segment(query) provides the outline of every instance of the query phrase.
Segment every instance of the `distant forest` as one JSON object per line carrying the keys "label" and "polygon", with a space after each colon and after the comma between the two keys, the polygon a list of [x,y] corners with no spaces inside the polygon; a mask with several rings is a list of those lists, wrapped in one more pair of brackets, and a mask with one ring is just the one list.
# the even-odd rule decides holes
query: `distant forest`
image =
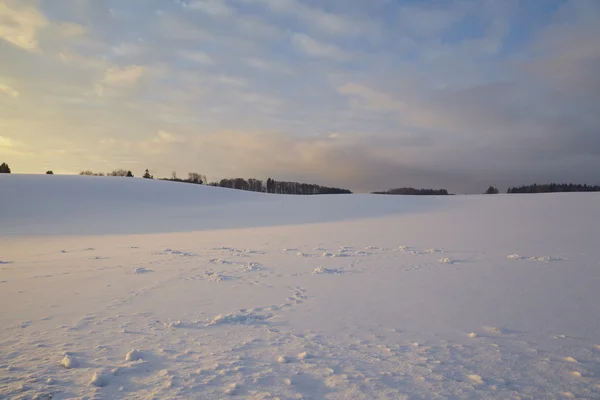
{"label": "distant forest", "polygon": [[339,194],[353,194],[350,190],[296,182],[281,181],[277,181],[270,178],[265,182],[257,179],[251,178],[247,180],[243,178],[235,178],[233,179],[223,179],[218,182],[210,182],[210,186],[222,187],[250,191],[280,194],[299,195]]}
{"label": "distant forest", "polygon": [[[279,194],[298,195],[338,194],[353,194],[350,190],[297,182],[279,181],[269,178],[265,181],[253,178],[246,179],[242,178],[234,178],[222,179],[218,182],[213,182],[207,183],[207,176],[197,173],[189,173],[187,179],[178,178],[174,171],[170,178],[161,178],[161,180],[196,184],[207,184],[214,187],[220,187],[248,191]],[[149,179],[154,179],[147,169],[143,177]]]}
{"label": "distant forest", "polygon": [[389,189],[388,191],[378,192],[372,192],[372,194],[399,195],[450,195],[446,189],[417,189],[410,187],[403,187],[405,188]]}
{"label": "distant forest", "polygon": [[510,194],[533,193],[545,193],[568,192],[596,192],[600,191],[600,186],[595,186],[576,184],[568,183],[570,184],[560,184],[553,183],[549,184],[542,184],[540,185],[536,184],[510,188],[506,191]]}

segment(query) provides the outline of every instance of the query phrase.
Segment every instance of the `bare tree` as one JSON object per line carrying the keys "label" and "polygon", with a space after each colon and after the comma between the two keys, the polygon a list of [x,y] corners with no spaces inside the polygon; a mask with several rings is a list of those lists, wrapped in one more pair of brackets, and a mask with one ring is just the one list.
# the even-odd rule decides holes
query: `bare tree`
{"label": "bare tree", "polygon": [[130,171],[123,169],[116,169],[106,174],[107,176],[126,177],[129,175],[131,175],[132,177],[131,171]]}
{"label": "bare tree", "polygon": [[201,174],[193,172],[189,172],[191,173],[188,173],[188,182],[197,184],[201,184],[204,182]]}

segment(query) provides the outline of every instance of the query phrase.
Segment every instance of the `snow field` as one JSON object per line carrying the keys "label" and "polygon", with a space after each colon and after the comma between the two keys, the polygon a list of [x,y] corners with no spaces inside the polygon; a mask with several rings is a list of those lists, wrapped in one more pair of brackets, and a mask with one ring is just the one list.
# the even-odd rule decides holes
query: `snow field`
{"label": "snow field", "polygon": [[[179,185],[187,204],[161,215],[167,199],[153,199],[155,181],[122,188],[123,181],[103,181],[132,201],[127,208],[133,210],[141,197],[147,199],[146,212],[157,216],[142,223],[148,234],[139,234],[136,213],[121,216],[118,235],[97,235],[98,225],[77,236],[50,235],[32,211],[29,218],[23,203],[13,217],[0,212],[0,304],[0,398],[221,399],[225,397],[255,399],[341,399],[486,398],[491,399],[600,398],[600,326],[598,281],[600,253],[594,241],[600,236],[598,196],[456,196],[451,199],[412,199],[359,196],[348,204],[345,196],[297,200],[276,196],[264,197],[203,187],[196,201],[186,185]],[[278,225],[255,225],[250,218],[239,222],[235,213],[220,215],[228,220],[207,219],[213,227],[190,232],[179,214],[200,201],[208,208],[232,201],[254,210],[279,208],[276,213],[296,215]],[[58,204],[50,204],[49,224],[62,224],[57,231],[80,230],[103,215],[70,215],[67,207],[61,215]],[[354,206],[397,210],[388,215],[356,215]],[[67,205],[69,189],[81,181],[65,179],[63,191],[51,194]],[[32,208],[36,200],[17,190],[27,186],[21,182],[12,189]],[[337,217],[323,216],[323,223],[313,223],[314,214],[339,209]]]}

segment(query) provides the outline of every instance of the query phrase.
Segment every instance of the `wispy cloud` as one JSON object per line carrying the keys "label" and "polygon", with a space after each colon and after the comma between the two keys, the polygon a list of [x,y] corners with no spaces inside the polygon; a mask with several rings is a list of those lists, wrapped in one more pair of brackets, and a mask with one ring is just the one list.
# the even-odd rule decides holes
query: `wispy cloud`
{"label": "wispy cloud", "polygon": [[250,4],[259,4],[267,7],[270,11],[290,16],[299,19],[302,23],[319,31],[330,34],[337,35],[345,35],[354,36],[366,33],[372,27],[364,23],[364,17],[361,19],[357,19],[328,12],[322,9],[310,6],[304,2],[296,0],[236,0],[240,2]]}
{"label": "wispy cloud", "polygon": [[28,51],[39,51],[38,35],[38,31],[48,25],[49,23],[45,16],[30,2],[26,1],[12,0],[9,0],[0,2],[0,37],[13,45],[17,46]]}
{"label": "wispy cloud", "polygon": [[131,65],[123,68],[115,67],[111,68],[106,71],[105,76],[101,83],[105,84],[105,85],[121,87],[133,85],[141,78],[144,73],[145,69],[143,66],[135,65]]}
{"label": "wispy cloud", "polygon": [[0,94],[3,94],[12,97],[17,97],[19,96],[19,92],[17,90],[10,86],[6,84],[0,84]]}
{"label": "wispy cloud", "polygon": [[402,111],[406,109],[406,104],[393,98],[389,95],[385,93],[379,92],[363,85],[355,83],[349,83],[338,88],[338,93],[345,96],[356,96],[365,100],[367,106],[377,110],[388,111]]}
{"label": "wispy cloud", "polygon": [[211,16],[218,17],[225,17],[230,16],[234,14],[234,10],[232,7],[228,6],[225,0],[195,0],[188,3],[183,3],[184,7],[193,10],[198,10],[203,12]]}
{"label": "wispy cloud", "polygon": [[152,138],[148,140],[144,140],[140,141],[135,144],[141,151],[150,154],[162,154],[170,152],[170,146],[177,144],[181,144],[185,143],[185,139],[184,139],[179,136],[164,130],[159,130],[156,135]]}
{"label": "wispy cloud", "polygon": [[2,136],[0,136],[0,147],[9,148],[15,147],[16,146],[20,144],[20,143],[15,141],[8,137]]}
{"label": "wispy cloud", "polygon": [[146,69],[145,67],[137,65],[131,65],[124,67],[118,67],[114,66],[107,69],[102,80],[95,85],[95,91],[98,96],[103,96],[106,94],[106,90],[111,88],[120,89],[131,87],[135,85],[145,73]]}
{"label": "wispy cloud", "polygon": [[339,47],[335,45],[319,41],[303,33],[295,33],[292,37],[292,42],[296,48],[297,48],[308,55],[316,57],[327,58],[335,60],[345,60],[351,58],[350,54]]}
{"label": "wispy cloud", "polygon": [[200,51],[183,51],[182,53],[181,51],[181,56],[185,59],[201,65],[210,65],[214,64],[214,61],[212,57],[205,53]]}

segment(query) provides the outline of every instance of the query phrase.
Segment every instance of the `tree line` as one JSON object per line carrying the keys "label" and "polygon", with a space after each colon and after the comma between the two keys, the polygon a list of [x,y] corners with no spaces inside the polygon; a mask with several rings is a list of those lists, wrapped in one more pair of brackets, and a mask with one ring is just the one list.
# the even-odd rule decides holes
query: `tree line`
{"label": "tree line", "polygon": [[[179,178],[174,171],[170,178],[160,178],[161,180],[197,184],[207,184],[211,186],[266,193],[300,195],[335,194],[352,194],[350,190],[297,182],[279,181],[269,178],[265,181],[253,178],[246,179],[240,178],[221,179],[221,181],[208,183],[207,176],[196,172],[189,172],[187,178]],[[600,192],[600,186],[583,184],[563,183],[535,184],[512,187],[507,190],[507,194],[536,193],[577,192]],[[451,194],[445,189],[418,189],[410,187],[404,187],[382,191],[372,192],[372,194],[401,195],[447,195]],[[122,169],[116,169],[108,173],[96,172],[88,170],[81,171],[78,175],[96,176],[135,177],[130,170]],[[0,165],[0,173],[10,174],[12,171],[7,163],[3,162]],[[495,186],[491,186],[483,193],[488,194],[498,194],[499,190]],[[155,179],[147,168],[141,178]],[[54,171],[48,170],[46,174],[52,175]]]}
{"label": "tree line", "polygon": [[[304,183],[297,182],[279,181],[269,178],[264,182],[261,180],[253,178],[246,179],[242,178],[236,178],[222,179],[218,182],[208,182],[207,176],[196,172],[189,172],[187,178],[179,178],[174,170],[169,178],[158,178],[161,180],[185,183],[200,184],[205,184],[210,186],[228,188],[249,191],[270,193],[277,194],[302,195],[335,194],[353,194],[350,190]],[[80,175],[93,176],[107,176],[134,177],[131,171],[123,169],[117,169],[107,173],[97,173],[87,170],[80,172]],[[141,178],[154,179],[147,168]]]}
{"label": "tree line", "polygon": [[410,187],[404,187],[402,188],[390,189],[386,191],[372,192],[372,194],[397,195],[450,195],[446,189],[418,189]]}
{"label": "tree line", "polygon": [[527,185],[516,187],[512,187],[507,190],[507,193],[511,194],[532,193],[546,193],[569,192],[596,192],[600,191],[600,186],[583,184],[585,185],[569,183],[561,184],[551,183],[549,184],[539,184]]}
{"label": "tree line", "polygon": [[218,182],[211,182],[209,186],[221,187],[241,190],[279,194],[298,195],[340,194],[352,194],[351,190],[297,182],[283,181],[279,181],[269,178],[264,182],[261,180],[253,178],[246,179],[242,178],[234,178],[232,179],[222,179]]}
{"label": "tree line", "polygon": [[89,176],[104,176],[125,177],[134,177],[134,176],[131,171],[123,169],[116,169],[112,171],[105,174],[101,172],[97,173],[87,170],[82,171],[78,174],[80,175]]}
{"label": "tree line", "polygon": [[[206,184],[207,180],[206,176],[199,173],[193,172],[188,173],[188,179],[178,178],[177,174],[174,170],[170,178],[159,178],[161,180],[186,183],[199,184]],[[154,179],[147,169],[143,177],[145,178]]]}

